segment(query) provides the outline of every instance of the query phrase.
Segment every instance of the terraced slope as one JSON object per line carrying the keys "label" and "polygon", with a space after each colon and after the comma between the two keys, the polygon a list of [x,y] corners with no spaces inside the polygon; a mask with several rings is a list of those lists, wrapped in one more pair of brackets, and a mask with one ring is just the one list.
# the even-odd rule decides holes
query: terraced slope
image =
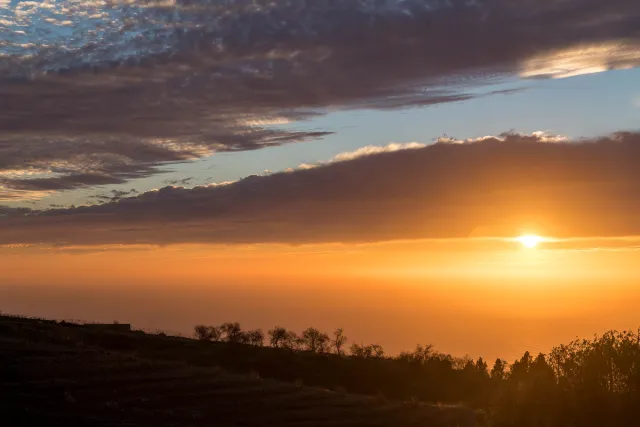
{"label": "terraced slope", "polygon": [[474,413],[463,408],[430,406],[414,403],[389,402],[382,398],[360,396],[260,378],[256,375],[241,375],[231,374],[214,367],[197,367],[178,362],[151,361],[139,358],[134,353],[116,352],[78,346],[46,343],[0,334],[0,426],[11,426],[182,426],[381,426],[470,427],[476,425]]}

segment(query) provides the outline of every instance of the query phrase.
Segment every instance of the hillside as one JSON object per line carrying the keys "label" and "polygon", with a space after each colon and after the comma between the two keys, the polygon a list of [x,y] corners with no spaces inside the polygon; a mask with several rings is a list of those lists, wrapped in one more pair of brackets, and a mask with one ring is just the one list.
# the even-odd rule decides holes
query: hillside
{"label": "hillside", "polygon": [[[251,371],[251,361],[241,348],[231,348],[224,344],[201,343],[193,340],[132,332],[110,332],[84,326],[12,317],[0,317],[0,417],[6,426],[38,425],[113,426],[388,426],[471,427],[477,425],[475,412],[460,407],[428,405],[416,402],[391,401],[384,397],[348,394],[342,389],[329,390],[310,386],[299,379],[290,382],[261,378],[257,371]],[[235,353],[247,373],[232,373],[203,359],[209,357],[215,347],[221,365]],[[260,351],[282,354],[274,349],[253,349],[256,365],[264,364],[265,357],[258,355]],[[303,360],[306,355],[295,355]]]}

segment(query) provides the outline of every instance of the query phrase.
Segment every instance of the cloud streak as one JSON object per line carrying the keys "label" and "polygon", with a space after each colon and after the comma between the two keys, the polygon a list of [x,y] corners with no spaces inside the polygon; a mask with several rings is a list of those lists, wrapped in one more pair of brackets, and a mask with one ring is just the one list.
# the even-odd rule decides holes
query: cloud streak
{"label": "cloud streak", "polygon": [[[0,5],[0,30],[8,34],[0,49],[0,199],[32,198],[45,192],[118,183],[162,172],[162,165],[200,158],[219,151],[249,150],[319,138],[327,134],[321,131],[279,131],[265,125],[297,121],[335,109],[357,108],[390,109],[464,101],[475,97],[463,88],[515,76],[534,78],[560,77],[602,70],[638,66],[640,4],[634,0],[508,0],[443,1],[437,0],[344,0],[217,1],[179,0],[174,2],[81,2],[61,0],[40,4]],[[41,177],[3,178],[3,172],[18,169],[49,175]]]}
{"label": "cloud streak", "polygon": [[23,217],[12,215],[0,220],[0,244],[60,244],[83,245],[119,244],[224,243],[260,243],[367,242],[400,239],[447,238],[475,236],[512,237],[533,224],[543,234],[561,238],[639,235],[640,193],[640,172],[636,166],[640,156],[640,133],[622,133],[590,140],[566,141],[536,132],[532,135],[509,134],[464,141],[444,140],[422,148],[409,145],[397,151],[382,148],[314,167],[264,176],[253,176],[225,185],[187,189],[171,186],[132,197],[125,197],[103,205],[44,211]]}

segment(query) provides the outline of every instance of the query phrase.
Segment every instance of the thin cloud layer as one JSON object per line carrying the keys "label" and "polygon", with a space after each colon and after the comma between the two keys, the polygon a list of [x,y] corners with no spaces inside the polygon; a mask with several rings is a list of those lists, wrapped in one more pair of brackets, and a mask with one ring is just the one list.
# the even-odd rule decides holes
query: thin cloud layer
{"label": "thin cloud layer", "polygon": [[399,239],[442,238],[477,236],[511,237],[533,224],[543,234],[562,238],[640,235],[640,225],[637,220],[640,210],[640,133],[621,133],[593,140],[565,141],[539,133],[531,135],[508,134],[465,141],[441,141],[423,148],[410,145],[401,150],[381,150],[377,153],[354,155],[324,165],[265,176],[252,176],[230,184],[189,189],[169,187],[97,206],[50,210],[21,217],[9,216],[0,221],[0,244],[45,244],[68,245],[206,243],[257,243],[366,242]]}
{"label": "thin cloud layer", "polygon": [[56,0],[45,3],[0,4],[0,32],[6,35],[0,45],[0,199],[32,198],[47,192],[123,182],[161,172],[164,164],[199,158],[220,151],[250,150],[322,137],[323,131],[278,131],[260,124],[298,121],[322,113],[328,108],[399,108],[469,100],[473,96],[460,87],[496,81],[507,76],[559,77],[638,65],[640,4],[634,0],[446,0],[341,0],[217,1],[179,0],[175,2],[81,1]]}

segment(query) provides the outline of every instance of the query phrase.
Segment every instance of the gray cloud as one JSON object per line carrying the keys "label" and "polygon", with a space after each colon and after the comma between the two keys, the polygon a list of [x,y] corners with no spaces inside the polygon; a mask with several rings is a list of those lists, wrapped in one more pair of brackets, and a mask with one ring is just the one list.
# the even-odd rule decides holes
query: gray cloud
{"label": "gray cloud", "polygon": [[[277,131],[250,124],[298,120],[322,113],[328,108],[358,108],[391,109],[467,100],[475,96],[460,88],[499,80],[507,76],[520,75],[533,78],[564,76],[589,71],[636,66],[640,63],[638,24],[640,5],[636,0],[448,0],[338,0],[222,1],[182,0],[170,8],[151,1],[132,4],[114,1],[102,8],[90,2],[69,2],[60,0],[43,12],[34,5],[18,14],[5,14],[7,41],[0,49],[0,147],[0,199],[21,198],[58,190],[120,182],[160,172],[164,164],[194,159],[219,151],[249,150],[322,137],[326,133],[314,131]],[[77,30],[71,35],[61,29],[71,26]],[[102,34],[99,38],[95,30],[99,24]]]}
{"label": "gray cloud", "polygon": [[[96,200],[101,203],[110,202],[115,202],[120,200],[123,198],[134,195],[139,194],[139,191],[135,189],[131,189],[127,191],[121,190],[112,190],[108,193],[104,194],[99,194],[91,196],[91,198]],[[57,207],[56,205],[51,207]],[[170,185],[175,185],[174,183]]]}
{"label": "gray cloud", "polygon": [[20,217],[28,215],[33,212],[28,208],[12,208],[4,206],[0,206],[0,218],[12,216],[18,216]]}
{"label": "gray cloud", "polygon": [[43,195],[55,191],[112,184],[122,184],[132,179],[146,177],[164,172],[161,166],[169,163],[173,164],[197,159],[215,152],[247,150],[324,137],[329,132],[283,132],[239,126],[225,134],[220,134],[209,142],[201,141],[179,142],[172,140],[163,141],[129,137],[102,136],[70,137],[52,135],[46,138],[12,134],[0,135],[0,200],[20,199]]}
{"label": "gray cloud", "polygon": [[184,186],[189,184],[193,181],[193,177],[186,177],[188,178],[169,180],[165,180],[164,183],[168,185],[175,186]]}
{"label": "gray cloud", "polygon": [[464,237],[469,236],[513,236],[524,226],[536,224],[544,234],[558,237],[624,236],[640,234],[637,218],[640,210],[640,171],[636,166],[640,158],[640,133],[619,133],[609,137],[590,140],[565,141],[540,134],[528,135],[508,134],[471,141],[444,141],[422,148],[408,144],[405,149],[382,149],[341,156],[333,162],[310,168],[264,176],[252,176],[234,183],[189,189],[169,187],[97,206],[50,210],[23,217],[9,217],[0,221],[0,244],[31,244],[38,243],[80,245],[118,244],[221,243],[281,242],[285,243],[381,241],[395,239]]}

